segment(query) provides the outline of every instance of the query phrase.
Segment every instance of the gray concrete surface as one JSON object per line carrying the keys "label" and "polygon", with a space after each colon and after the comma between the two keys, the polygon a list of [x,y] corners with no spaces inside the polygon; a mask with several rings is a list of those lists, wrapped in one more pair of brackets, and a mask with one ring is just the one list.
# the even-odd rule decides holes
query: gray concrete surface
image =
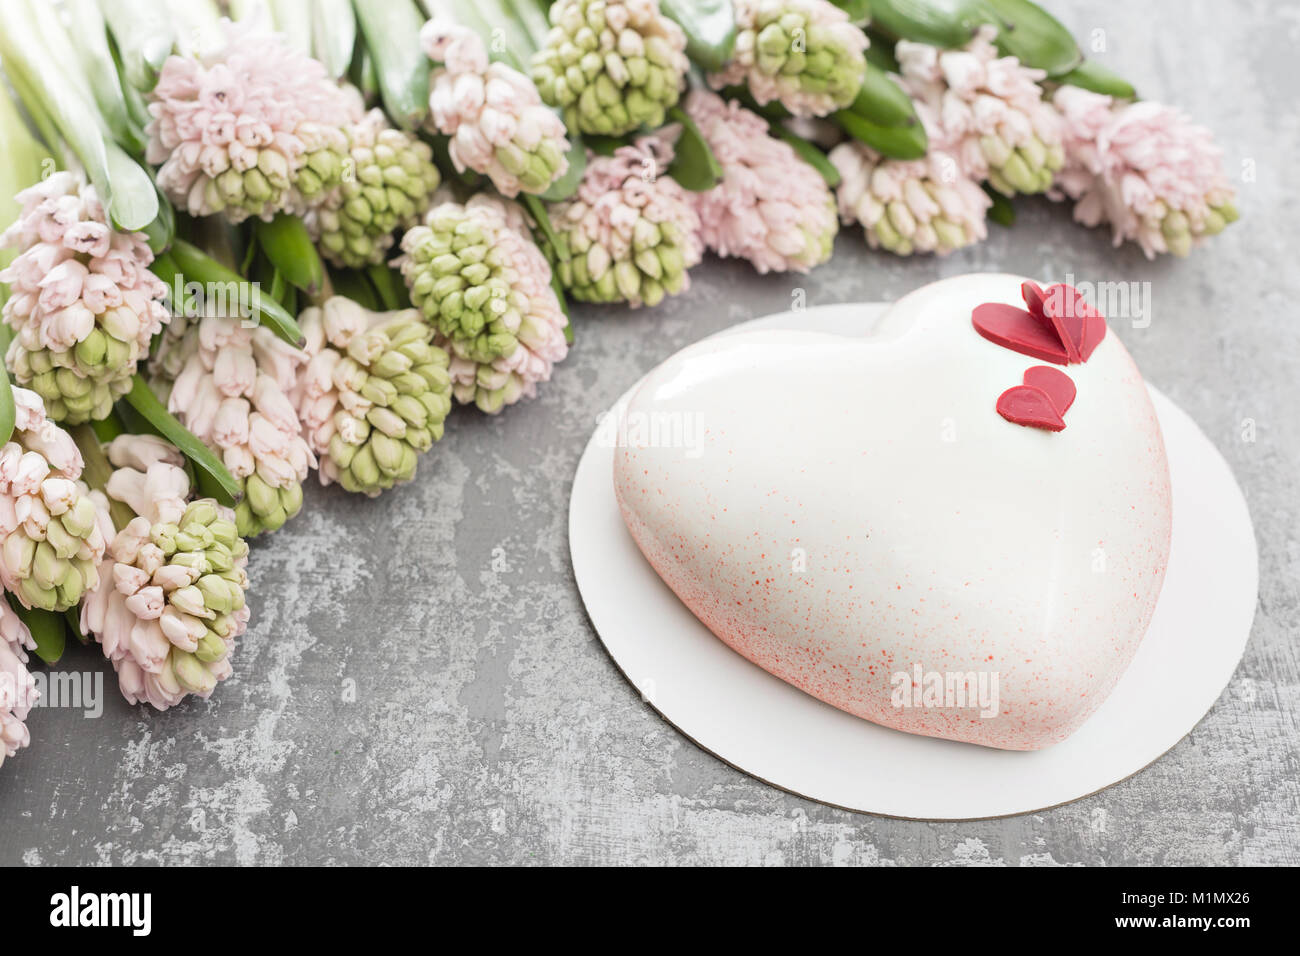
{"label": "gray concrete surface", "polygon": [[[124,706],[108,673],[106,712],[95,721],[69,710],[40,710],[30,719],[34,745],[0,769],[0,864],[186,863],[839,864],[1030,865],[1300,863],[1297,475],[1300,471],[1300,336],[1296,326],[1300,278],[1293,261],[1300,214],[1294,180],[1300,137],[1295,52],[1300,41],[1300,4],[1168,0],[1146,4],[1049,0],[1079,37],[1108,44],[1102,60],[1133,78],[1150,97],[1177,102],[1217,132],[1239,184],[1243,221],[1188,261],[1146,262],[1135,249],[1112,250],[1105,235],[1072,226],[1066,209],[1041,201],[1020,202],[1021,225],[948,260],[903,261],[867,251],[859,233],[841,235],[833,262],[808,277],[757,277],[744,265],[709,261],[695,271],[692,292],[654,311],[579,311],[576,349],[540,398],[494,420],[462,409],[412,485],[372,502],[313,487],[304,514],[253,551],[253,626],[236,653],[237,674],[213,698],[161,715]],[[742,320],[787,308],[796,289],[812,304],[892,298],[940,276],[994,268],[1045,277],[1149,281],[1153,311],[1149,328],[1116,327],[1148,377],[1196,419],[1234,467],[1257,523],[1262,589],[1253,636],[1238,673],[1211,713],[1168,755],[1134,778],[1093,797],[1049,812],[989,822],[933,824],[878,819],[826,808],[766,787],[695,748],[652,712],[617,672],[589,627],[568,567],[566,525],[571,476],[597,415],[643,372],[690,341]],[[66,667],[102,670],[94,650],[77,648]]]}

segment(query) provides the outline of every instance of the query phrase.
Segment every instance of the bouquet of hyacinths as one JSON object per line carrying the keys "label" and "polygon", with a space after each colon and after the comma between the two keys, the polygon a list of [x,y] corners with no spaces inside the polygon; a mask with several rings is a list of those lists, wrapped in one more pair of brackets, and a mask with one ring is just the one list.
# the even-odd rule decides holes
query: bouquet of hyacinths
{"label": "bouquet of hyacinths", "polygon": [[248,622],[246,542],[282,528],[312,502],[303,490],[313,468],[322,483],[372,497],[412,480],[463,404],[493,416],[542,392],[574,344],[571,304],[579,321],[689,295],[691,271],[707,253],[743,260],[758,273],[810,271],[830,259],[840,223],[861,225],[867,246],[899,255],[956,253],[1014,220],[1014,198],[1035,193],[1074,203],[1074,219],[1155,253],[1185,254],[1238,217],[1214,138],[1174,108],[1139,100],[1130,85],[1084,57],[1063,25],[1030,0],[343,0],[179,4],[170,0],[7,0],[0,38],[0,345],[7,374],[0,393],[0,691],[0,760],[25,746],[35,662],[57,663],[70,635],[103,648],[128,700],[165,708],[214,691]]}

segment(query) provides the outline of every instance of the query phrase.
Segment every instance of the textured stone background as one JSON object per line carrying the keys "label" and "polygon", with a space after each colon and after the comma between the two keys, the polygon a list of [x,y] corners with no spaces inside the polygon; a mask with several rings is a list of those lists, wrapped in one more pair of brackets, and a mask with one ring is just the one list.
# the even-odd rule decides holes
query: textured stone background
{"label": "textured stone background", "polygon": [[[1249,163],[1255,177],[1239,185],[1244,221],[1187,261],[1146,262],[1133,248],[1113,252],[1105,235],[1072,226],[1067,211],[1043,201],[1020,201],[1021,225],[948,260],[903,261],[867,251],[859,233],[841,235],[833,262],[805,278],[757,277],[743,265],[710,261],[695,271],[691,293],[654,311],[584,310],[577,315],[577,349],[539,398],[496,419],[461,410],[412,485],[372,502],[313,487],[304,514],[252,553],[254,623],[238,650],[236,675],[212,698],[162,715],[126,708],[107,673],[105,714],[95,721],[68,710],[38,710],[30,720],[34,743],[0,771],[0,863],[279,863],[1079,864],[1300,863],[1297,475],[1300,471],[1298,275],[1287,253],[1300,238],[1294,168],[1300,149],[1295,52],[1300,41],[1300,4],[1168,0],[1142,3],[1048,1],[1084,42],[1105,37],[1104,61],[1133,79],[1148,96],[1178,103],[1216,131],[1235,179]],[[799,288],[811,304],[895,298],[927,281],[972,270],[1009,270],[1039,277],[1150,281],[1154,316],[1148,329],[1116,328],[1148,377],[1193,416],[1234,466],[1255,519],[1261,555],[1261,595],[1252,640],[1231,687],[1191,735],[1144,773],[1101,794],[1050,812],[988,822],[932,824],[886,820],[829,809],[766,787],[695,748],[645,706],[607,658],[585,617],[568,565],[566,528],[570,482],[596,415],[639,376],[675,350],[728,324],[787,308]],[[76,648],[65,661],[74,669],[102,670],[94,650]],[[1242,441],[1243,419],[1257,422],[1256,441]]]}

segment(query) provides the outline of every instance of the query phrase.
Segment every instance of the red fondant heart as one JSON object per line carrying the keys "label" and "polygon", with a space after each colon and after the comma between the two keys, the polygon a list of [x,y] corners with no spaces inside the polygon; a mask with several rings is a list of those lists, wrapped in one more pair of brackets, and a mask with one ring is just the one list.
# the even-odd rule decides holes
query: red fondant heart
{"label": "red fondant heart", "polygon": [[1044,294],[1042,288],[1032,281],[1027,281],[1021,284],[1022,296],[1030,313],[1036,318],[1044,322],[1048,322],[1044,309]]}
{"label": "red fondant heart", "polygon": [[1065,290],[1074,291],[1072,287],[1057,283],[1048,287],[1044,297],[1044,314],[1065,348],[1071,364],[1082,362],[1079,346],[1081,342],[1084,318],[1074,310],[1074,301]]}
{"label": "red fondant heart", "polygon": [[1082,341],[1080,347],[1081,360],[1086,362],[1090,357],[1095,349],[1104,338],[1107,332],[1106,320],[1100,313],[1093,311],[1085,319]]}
{"label": "red fondant heart", "polygon": [[1068,364],[1069,355],[1056,333],[1049,327],[1039,322],[1030,312],[1003,303],[983,303],[972,310],[972,323],[979,334],[998,345],[1038,359],[1062,365]]}
{"label": "red fondant heart", "polygon": [[1073,403],[1077,393],[1076,387],[1069,375],[1051,366],[1035,366],[1024,371],[1023,384],[1039,389],[1047,394],[1056,410],[1062,417]]}
{"label": "red fondant heart", "polygon": [[1008,389],[999,396],[996,407],[999,414],[1007,420],[1020,425],[1039,428],[1056,432],[1065,428],[1065,424],[1046,391],[1029,385],[1018,385]]}
{"label": "red fondant heart", "polygon": [[1064,340],[1078,361],[1085,362],[1106,334],[1106,325],[1104,317],[1084,300],[1081,293],[1072,286],[1059,283],[1051,285],[1046,291],[1044,303],[1046,316],[1064,331]]}

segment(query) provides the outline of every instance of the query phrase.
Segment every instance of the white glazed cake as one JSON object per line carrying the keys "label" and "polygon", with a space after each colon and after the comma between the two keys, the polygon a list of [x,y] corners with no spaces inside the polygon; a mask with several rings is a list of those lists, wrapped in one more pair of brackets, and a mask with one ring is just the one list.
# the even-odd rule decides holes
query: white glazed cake
{"label": "white glazed cake", "polygon": [[[1147,630],[1168,562],[1171,522],[1169,475],[1159,425],[1141,376],[1121,342],[1067,285],[1040,289],[1018,276],[983,274],[953,278],[924,287],[896,303],[867,340],[796,331],[760,331],[710,338],[677,354],[647,376],[625,409],[628,441],[615,452],[614,482],[627,527],[652,566],[695,615],[730,647],[776,676],[836,707],[897,730],[1015,750],[1035,750],[1061,741],[1081,725],[1113,689]],[[689,441],[648,441],[650,433],[694,437]]]}

